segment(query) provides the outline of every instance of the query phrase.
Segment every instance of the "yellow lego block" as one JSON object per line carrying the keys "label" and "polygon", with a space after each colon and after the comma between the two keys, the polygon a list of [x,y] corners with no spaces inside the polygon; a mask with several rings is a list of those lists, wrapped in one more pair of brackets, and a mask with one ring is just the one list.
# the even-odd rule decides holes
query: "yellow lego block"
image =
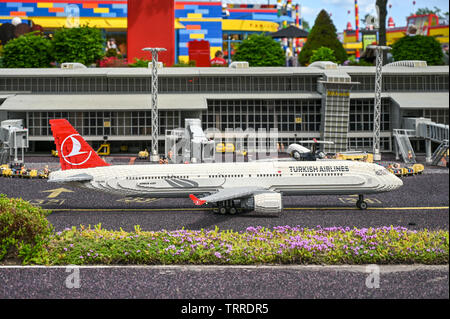
{"label": "yellow lego block", "polygon": [[179,62],[183,63],[187,63],[185,64],[189,63],[189,56],[180,56],[182,55],[178,56],[178,58]]}
{"label": "yellow lego block", "polygon": [[38,2],[37,5],[38,8],[51,8],[53,7],[53,3],[45,2]]}
{"label": "yellow lego block", "polygon": [[204,39],[204,34],[196,34],[192,33],[194,34],[190,34],[190,39]]}
{"label": "yellow lego block", "polygon": [[187,16],[187,18],[202,18],[202,14],[200,13],[188,13]]}
{"label": "yellow lego block", "polygon": [[94,13],[109,13],[109,8],[95,8],[93,9]]}

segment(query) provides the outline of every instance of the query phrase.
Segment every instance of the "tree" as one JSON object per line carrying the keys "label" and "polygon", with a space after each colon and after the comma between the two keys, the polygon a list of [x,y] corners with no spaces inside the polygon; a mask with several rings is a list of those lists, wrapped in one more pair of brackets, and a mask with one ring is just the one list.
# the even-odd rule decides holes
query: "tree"
{"label": "tree", "polygon": [[104,38],[102,37],[101,30],[96,28],[92,28],[88,26],[84,26],[76,28],[62,28],[56,31],[52,42],[52,46],[57,63],[74,62],[81,63],[85,65],[89,65],[98,61],[104,56]]}
{"label": "tree", "polygon": [[44,68],[50,67],[50,64],[53,60],[50,40],[39,35],[36,35],[32,33],[28,33],[17,38],[10,40],[3,48],[3,52],[2,63],[5,68]]}
{"label": "tree", "polygon": [[440,23],[443,19],[447,24],[449,20],[449,12],[441,12],[443,11],[439,8],[435,6],[434,7],[433,9],[429,9],[428,7],[422,8],[418,8],[415,13],[411,13],[410,15],[424,15],[433,14],[437,15],[440,21]]}
{"label": "tree", "polygon": [[443,59],[443,55],[440,43],[434,37],[428,36],[417,35],[415,36],[406,36],[396,41],[392,47],[392,54],[395,61],[408,60],[422,60],[426,61],[428,65],[439,65],[443,64],[442,57]]}
{"label": "tree", "polygon": [[252,34],[237,47],[235,55],[233,57],[233,61],[247,61],[250,66],[283,66],[285,63],[285,56],[283,50],[278,42],[265,34]]}
{"label": "tree", "polygon": [[[428,7],[422,8],[418,8],[416,12],[413,14],[417,15],[421,15],[436,14],[439,18],[440,19],[445,19],[446,17],[445,18],[446,14],[448,17],[448,12],[443,12],[445,13],[441,14],[442,10],[439,8],[435,6],[434,9],[429,9]],[[412,13],[411,15],[413,15]]]}
{"label": "tree", "polygon": [[326,47],[322,47],[317,50],[313,50],[313,54],[310,59],[309,63],[312,63],[316,61],[327,61],[336,62],[336,58],[334,55],[334,51],[331,49]]}
{"label": "tree", "polygon": [[334,54],[338,63],[343,63],[347,58],[347,54],[337,36],[336,29],[328,13],[323,9],[318,15],[310,32],[304,46],[299,55],[299,62],[301,65],[305,65],[309,64],[313,51],[323,47],[327,47],[334,51]]}
{"label": "tree", "polygon": [[[379,36],[379,40],[378,44],[381,46],[386,46],[387,41],[386,40],[386,26],[387,8],[387,4],[388,0],[376,0],[376,5],[378,9],[378,15],[379,13],[378,20],[379,26],[378,30]],[[387,51],[383,50],[383,64],[387,64]]]}
{"label": "tree", "polygon": [[308,21],[304,20],[302,20],[303,29],[307,31],[311,30],[310,29],[310,25]]}

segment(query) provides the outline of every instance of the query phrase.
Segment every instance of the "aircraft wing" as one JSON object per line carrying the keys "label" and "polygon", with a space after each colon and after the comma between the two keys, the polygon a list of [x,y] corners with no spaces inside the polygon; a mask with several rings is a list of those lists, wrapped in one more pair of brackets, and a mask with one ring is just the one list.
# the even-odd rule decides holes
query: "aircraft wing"
{"label": "aircraft wing", "polygon": [[250,186],[246,187],[236,187],[232,188],[222,189],[217,192],[199,199],[193,195],[189,195],[196,205],[201,205],[205,203],[214,203],[222,201],[229,200],[238,199],[248,197],[256,193],[263,192],[268,190],[262,187],[253,187]]}

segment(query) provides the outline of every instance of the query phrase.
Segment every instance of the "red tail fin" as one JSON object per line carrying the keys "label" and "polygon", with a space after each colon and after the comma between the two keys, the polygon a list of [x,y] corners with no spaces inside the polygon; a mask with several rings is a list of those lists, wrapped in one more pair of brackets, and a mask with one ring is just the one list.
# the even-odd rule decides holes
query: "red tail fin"
{"label": "red tail fin", "polygon": [[91,147],[72,126],[66,119],[54,119],[49,121],[60,160],[62,170],[90,168],[110,165],[101,159],[95,151]]}
{"label": "red tail fin", "polygon": [[192,201],[193,201],[195,205],[200,206],[204,204],[205,203],[207,202],[205,200],[201,200],[196,197],[195,195],[191,194],[189,196]]}

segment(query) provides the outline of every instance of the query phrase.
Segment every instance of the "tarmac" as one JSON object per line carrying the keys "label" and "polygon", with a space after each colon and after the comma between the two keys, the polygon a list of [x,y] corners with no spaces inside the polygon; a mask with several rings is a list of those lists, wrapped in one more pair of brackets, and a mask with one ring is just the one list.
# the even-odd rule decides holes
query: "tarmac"
{"label": "tarmac", "polygon": [[[80,267],[81,285],[80,289],[68,289],[65,283],[69,274],[67,267],[34,267],[0,266],[0,298],[104,298],[185,299],[272,298],[276,299],[321,298],[398,298],[405,299],[428,298],[449,299],[448,266],[402,265],[392,266],[380,265],[380,288],[368,288],[366,282],[368,275],[366,266],[295,266],[269,265],[265,266],[144,266]],[[217,226],[222,230],[228,229],[242,231],[251,226],[274,227],[288,225],[314,228],[319,225],[323,227],[341,226],[358,227],[401,226],[411,229],[449,230],[449,170],[442,167],[426,167],[424,173],[420,175],[402,177],[404,185],[396,191],[366,197],[370,207],[363,211],[355,208],[356,196],[299,196],[283,198],[285,210],[279,215],[260,215],[252,212],[224,216],[216,214],[209,208],[198,208],[187,198],[173,199],[131,198],[51,184],[42,179],[0,178],[0,192],[12,197],[21,197],[52,211],[48,218],[58,232],[72,226],[101,224],[104,229],[133,231],[135,225],[140,225],[142,230],[213,229]],[[59,168],[58,159],[45,157],[27,158],[29,165],[53,165]],[[112,159],[116,163],[128,163],[129,158]],[[170,310],[176,313],[184,303]]]}

